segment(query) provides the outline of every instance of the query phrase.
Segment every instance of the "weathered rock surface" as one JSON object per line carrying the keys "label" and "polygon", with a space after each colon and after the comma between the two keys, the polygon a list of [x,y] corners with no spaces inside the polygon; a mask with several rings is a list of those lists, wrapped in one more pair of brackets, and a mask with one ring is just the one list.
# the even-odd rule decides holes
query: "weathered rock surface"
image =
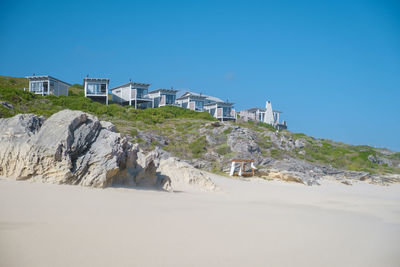
{"label": "weathered rock surface", "polygon": [[358,181],[365,181],[373,184],[386,185],[392,183],[400,183],[400,175],[395,174],[381,175],[376,175],[365,172],[341,170],[324,165],[306,162],[298,159],[290,158],[286,159],[273,161],[268,164],[267,168],[259,170],[259,176],[301,183],[308,185],[318,185],[325,179],[338,181],[347,184],[351,184]]}
{"label": "weathered rock surface", "polygon": [[0,105],[1,105],[6,108],[9,109],[14,109],[14,106],[10,103],[6,101],[0,101]]}
{"label": "weathered rock surface", "polygon": [[376,163],[380,165],[386,164],[387,166],[391,167],[393,165],[392,162],[388,159],[381,157],[373,155],[369,155],[368,158],[368,160],[372,162],[372,163]]}
{"label": "weathered rock surface", "polygon": [[153,186],[168,187],[164,183],[169,183],[167,179],[161,181],[157,179],[154,163],[150,158],[138,163],[138,147],[129,142],[118,133],[116,133],[113,124],[106,122],[101,122],[95,117],[79,111],[63,110],[53,115],[47,120],[32,114],[22,114],[6,119],[0,119],[0,175],[22,180],[27,179],[38,180],[46,182],[65,184],[77,184],[86,186],[103,187],[118,183],[128,185]]}
{"label": "weathered rock surface", "polygon": [[169,157],[169,158],[161,160],[159,166],[157,170],[163,175],[170,177],[172,183],[175,189],[184,188],[190,187],[202,191],[212,191],[219,190],[218,186],[212,181],[211,177],[208,173],[195,168],[189,164],[178,159],[173,157]]}

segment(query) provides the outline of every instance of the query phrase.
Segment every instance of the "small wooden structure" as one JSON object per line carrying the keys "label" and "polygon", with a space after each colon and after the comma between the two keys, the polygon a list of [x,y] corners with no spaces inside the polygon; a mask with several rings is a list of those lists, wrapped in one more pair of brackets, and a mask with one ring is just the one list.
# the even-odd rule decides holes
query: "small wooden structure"
{"label": "small wooden structure", "polygon": [[[255,174],[256,167],[254,165],[254,161],[252,160],[245,160],[237,159],[231,161],[231,165],[230,176],[235,176],[233,175],[242,176],[254,176]],[[250,164],[250,171],[246,171],[245,164]],[[236,170],[236,164],[240,163],[240,168],[238,172],[234,171]]]}

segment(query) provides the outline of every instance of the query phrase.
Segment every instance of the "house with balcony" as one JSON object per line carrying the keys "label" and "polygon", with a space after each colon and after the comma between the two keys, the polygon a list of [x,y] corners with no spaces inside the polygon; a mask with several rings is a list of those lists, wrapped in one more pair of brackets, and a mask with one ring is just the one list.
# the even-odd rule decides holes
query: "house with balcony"
{"label": "house with balcony", "polygon": [[41,95],[54,95],[58,96],[63,95],[68,96],[68,89],[71,85],[71,84],[64,82],[53,77],[48,75],[40,76],[32,75],[34,76],[29,76],[25,77],[29,80],[29,92],[30,92]]}
{"label": "house with balcony", "polygon": [[235,111],[233,107],[234,103],[220,101],[218,102],[210,102],[204,105],[204,110],[209,112],[212,116],[219,120],[223,121],[232,120],[236,120],[237,116]]}
{"label": "house with balcony", "polygon": [[210,103],[217,102],[223,102],[222,100],[216,97],[205,95],[201,94],[203,93],[198,93],[187,91],[178,98],[176,100],[176,105],[181,107],[186,108],[197,111],[204,111],[204,106]]}
{"label": "house with balcony", "polygon": [[107,78],[91,78],[88,77],[84,78],[83,84],[85,96],[97,102],[108,105],[108,95],[109,79]]}
{"label": "house with balcony", "polygon": [[260,122],[264,122],[265,114],[266,109],[264,108],[254,107],[252,108],[240,111],[239,114],[241,119],[245,121],[251,121]]}
{"label": "house with balcony", "polygon": [[248,121],[263,122],[269,124],[273,126],[278,130],[287,129],[287,125],[286,121],[280,122],[280,116],[283,112],[277,110],[273,110],[272,108],[272,104],[269,100],[266,103],[266,108],[257,108],[257,107],[244,110],[239,112],[240,118],[241,120]]}
{"label": "house with balcony", "polygon": [[177,98],[175,103],[177,106],[197,111],[201,112],[204,111],[204,105],[206,101],[206,96],[204,95],[192,92],[185,92],[184,94]]}
{"label": "house with balcony", "polygon": [[201,112],[202,111],[206,111],[216,118],[222,121],[229,120],[236,120],[236,114],[232,103],[226,101],[226,102],[217,97],[210,96],[201,94],[202,93],[196,93],[188,91],[186,92],[176,100],[176,105],[185,108]]}
{"label": "house with balcony", "polygon": [[131,82],[116,87],[111,89],[112,96],[112,100],[114,103],[118,103],[122,105],[127,105],[134,106],[136,110],[138,108],[144,109],[152,106],[152,102],[153,100],[148,97],[148,89],[151,84],[145,83],[141,83],[135,82],[129,81]]}
{"label": "house with balcony", "polygon": [[151,105],[154,108],[168,105],[175,105],[176,98],[176,94],[179,90],[167,89],[159,89],[151,91],[146,95],[152,100]]}

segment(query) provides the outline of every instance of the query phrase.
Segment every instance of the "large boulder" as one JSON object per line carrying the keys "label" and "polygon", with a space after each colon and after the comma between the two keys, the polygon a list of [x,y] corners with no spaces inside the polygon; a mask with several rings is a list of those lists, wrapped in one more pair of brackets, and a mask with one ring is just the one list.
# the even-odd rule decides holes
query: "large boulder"
{"label": "large boulder", "polygon": [[153,179],[157,170],[153,167],[154,163],[150,160],[146,161],[140,165],[137,160],[138,147],[130,142],[115,131],[115,127],[109,122],[101,122],[95,117],[79,111],[63,110],[53,115],[47,120],[32,114],[24,114],[5,119],[0,119],[0,176],[12,177],[19,180],[29,179],[62,184],[77,184],[86,186],[103,187],[117,183],[128,185],[137,185],[137,178],[141,184],[147,186],[164,186],[157,179]]}
{"label": "large boulder", "polygon": [[174,157],[170,157],[165,159],[161,159],[157,170],[160,174],[169,178],[175,190],[182,190],[193,189],[201,191],[215,191],[220,189],[212,180],[210,174],[204,171],[197,169],[191,165],[178,159]]}

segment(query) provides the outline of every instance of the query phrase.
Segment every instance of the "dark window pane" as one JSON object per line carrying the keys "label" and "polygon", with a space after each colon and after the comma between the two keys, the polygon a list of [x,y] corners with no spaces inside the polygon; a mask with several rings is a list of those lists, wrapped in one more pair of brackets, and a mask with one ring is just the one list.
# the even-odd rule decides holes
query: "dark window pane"
{"label": "dark window pane", "polygon": [[106,84],[101,84],[101,93],[106,93]]}

